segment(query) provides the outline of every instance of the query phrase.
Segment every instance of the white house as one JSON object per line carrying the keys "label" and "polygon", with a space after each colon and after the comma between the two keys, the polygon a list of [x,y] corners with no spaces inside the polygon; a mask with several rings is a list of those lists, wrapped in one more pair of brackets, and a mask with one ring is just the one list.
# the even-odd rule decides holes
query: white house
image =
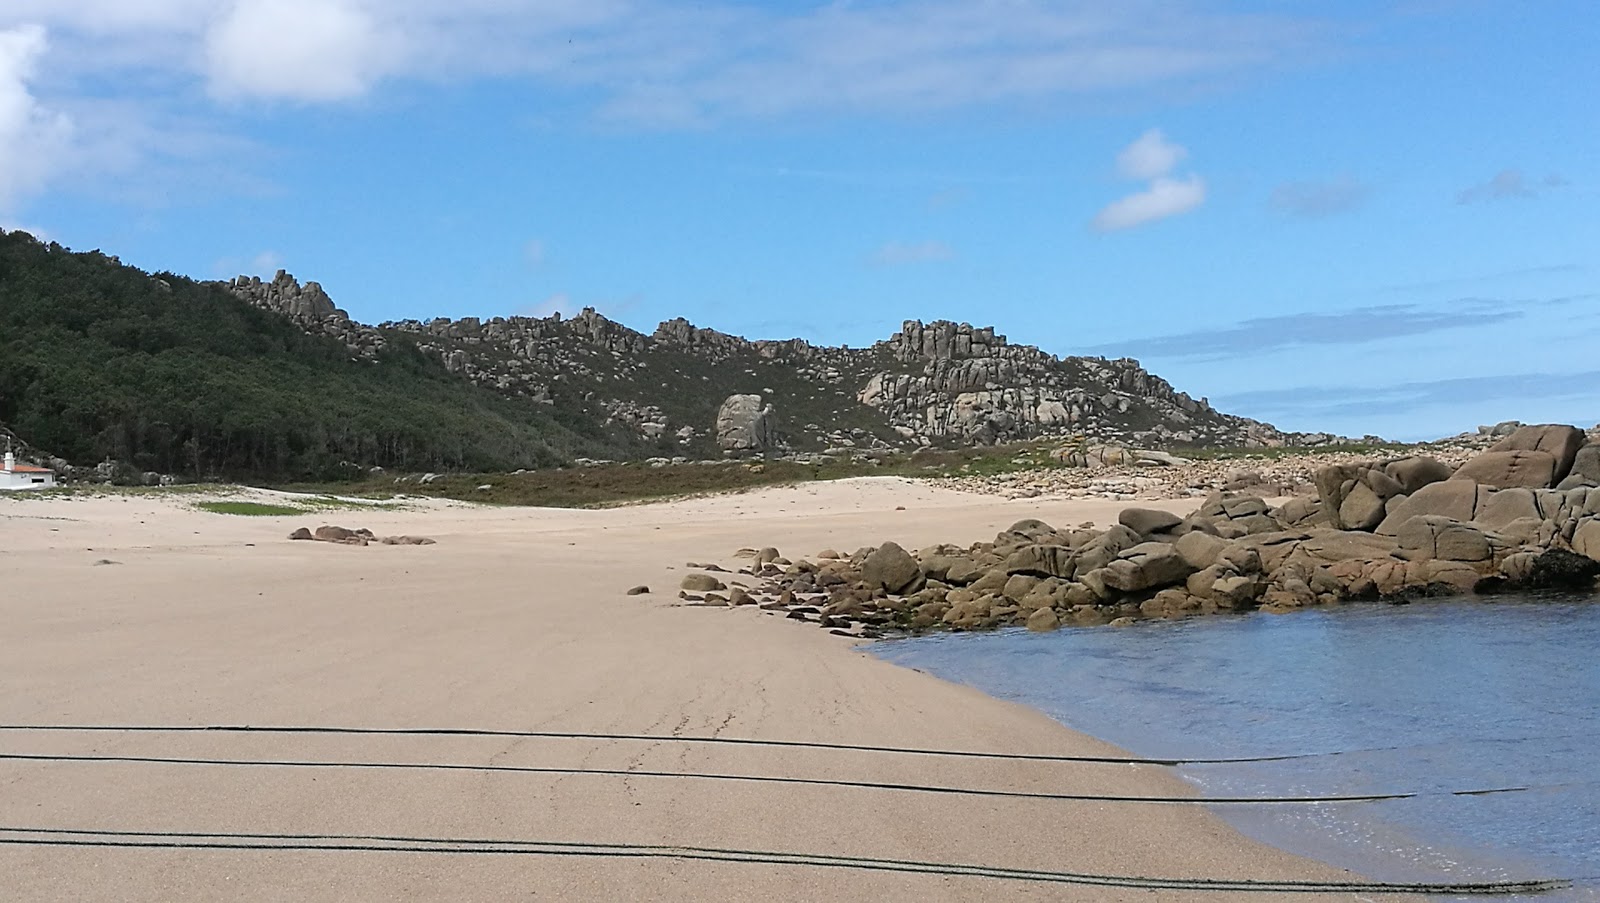
{"label": "white house", "polygon": [[3,467],[0,471],[0,491],[48,488],[56,485],[54,472],[48,469],[17,463],[13,452],[7,451],[4,456]]}

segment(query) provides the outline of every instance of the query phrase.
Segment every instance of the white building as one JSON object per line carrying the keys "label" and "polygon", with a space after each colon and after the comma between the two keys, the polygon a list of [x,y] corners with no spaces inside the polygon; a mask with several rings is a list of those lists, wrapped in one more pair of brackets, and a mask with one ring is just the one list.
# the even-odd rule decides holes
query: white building
{"label": "white building", "polygon": [[54,472],[48,469],[17,463],[14,454],[9,451],[4,454],[3,467],[0,471],[0,491],[48,488],[56,485]]}

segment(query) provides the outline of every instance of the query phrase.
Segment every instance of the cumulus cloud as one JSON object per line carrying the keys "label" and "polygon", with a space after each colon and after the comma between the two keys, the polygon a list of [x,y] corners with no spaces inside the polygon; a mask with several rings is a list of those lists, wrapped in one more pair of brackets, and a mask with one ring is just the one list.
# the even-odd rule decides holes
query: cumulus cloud
{"label": "cumulus cloud", "polygon": [[935,240],[920,242],[888,242],[871,254],[870,261],[876,266],[891,266],[942,261],[954,258],[954,249],[944,242]]}
{"label": "cumulus cloud", "polygon": [[1188,154],[1187,149],[1168,140],[1160,129],[1150,129],[1118,154],[1116,162],[1118,171],[1123,177],[1135,180],[1152,180],[1168,175]]}
{"label": "cumulus cloud", "polygon": [[1099,231],[1115,231],[1129,228],[1188,212],[1200,206],[1206,198],[1206,184],[1198,175],[1190,175],[1182,179],[1157,178],[1145,189],[1111,203],[1101,210],[1092,221],[1092,227]]}
{"label": "cumulus cloud", "polygon": [[1091,222],[1091,228],[1103,232],[1122,230],[1188,212],[1200,206],[1206,198],[1206,184],[1202,178],[1192,173],[1180,178],[1170,174],[1188,154],[1187,149],[1168,140],[1158,128],[1146,132],[1121,151],[1116,158],[1118,172],[1125,178],[1149,181],[1146,187],[1109,204],[1098,212]]}
{"label": "cumulus cloud", "polygon": [[1350,210],[1360,205],[1370,193],[1369,187],[1352,176],[1344,175],[1329,180],[1291,182],[1278,185],[1271,194],[1270,204],[1275,210],[1286,215],[1310,218],[1319,218]]}
{"label": "cumulus cloud", "polygon": [[343,100],[365,94],[399,57],[399,35],[390,33],[356,0],[237,0],[212,26],[206,40],[207,69],[212,91],[220,97],[253,97],[313,102]]}
{"label": "cumulus cloud", "polygon": [[1552,173],[1537,182],[1530,180],[1521,170],[1508,168],[1499,172],[1487,181],[1467,188],[1457,194],[1457,203],[1463,205],[1486,201],[1536,197],[1544,190],[1564,188],[1570,186],[1570,181],[1564,175]]}
{"label": "cumulus cloud", "polygon": [[63,114],[46,109],[37,100],[30,87],[39,60],[47,48],[47,33],[38,24],[0,30],[0,212],[9,209],[23,197],[41,190],[67,150],[72,132],[72,121]]}

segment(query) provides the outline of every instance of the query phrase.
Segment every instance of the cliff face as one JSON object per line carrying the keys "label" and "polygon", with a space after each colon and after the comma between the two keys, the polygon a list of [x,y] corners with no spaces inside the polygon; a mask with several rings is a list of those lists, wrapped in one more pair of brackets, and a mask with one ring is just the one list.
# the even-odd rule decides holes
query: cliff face
{"label": "cliff face", "polygon": [[622,426],[662,452],[712,455],[727,449],[716,434],[722,404],[735,394],[764,399],[766,451],[807,451],[988,444],[1042,437],[1075,436],[1147,446],[1319,444],[1336,437],[1282,433],[1268,424],[1217,412],[1203,399],[1195,400],[1130,359],[1057,357],[1030,345],[1012,345],[992,328],[945,321],[906,321],[898,333],[868,348],[822,347],[803,340],[751,341],[674,318],[647,336],[588,309],[575,317],[407,320],[368,326],[351,320],[314,281],[302,284],[281,270],[271,281],[242,277],[224,285],[238,298],[282,315],[310,333],[337,338],[355,358],[375,359],[387,350],[410,349],[440,361],[450,372],[503,394]]}

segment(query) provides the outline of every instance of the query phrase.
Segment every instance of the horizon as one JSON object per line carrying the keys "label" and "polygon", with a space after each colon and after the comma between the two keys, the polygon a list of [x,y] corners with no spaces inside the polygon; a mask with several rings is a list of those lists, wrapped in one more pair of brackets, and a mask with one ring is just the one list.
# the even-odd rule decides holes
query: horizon
{"label": "horizon", "polygon": [[1106,11],[1094,4],[1033,2],[709,3],[690,9],[650,0],[482,2],[439,11],[418,0],[152,0],[129,9],[97,0],[21,0],[0,11],[0,226],[202,280],[286,270],[317,283],[358,321],[570,314],[586,306],[633,328],[679,317],[734,335],[866,347],[910,320],[971,322],[1058,356],[1131,357],[1184,393],[1288,430],[1411,440],[1449,436],[1505,420],[1593,424],[1600,287],[1592,261],[1599,242],[1600,127],[1586,61],[1600,24],[1584,3],[1520,5],[1481,0],[1301,4],[1148,0]]}

